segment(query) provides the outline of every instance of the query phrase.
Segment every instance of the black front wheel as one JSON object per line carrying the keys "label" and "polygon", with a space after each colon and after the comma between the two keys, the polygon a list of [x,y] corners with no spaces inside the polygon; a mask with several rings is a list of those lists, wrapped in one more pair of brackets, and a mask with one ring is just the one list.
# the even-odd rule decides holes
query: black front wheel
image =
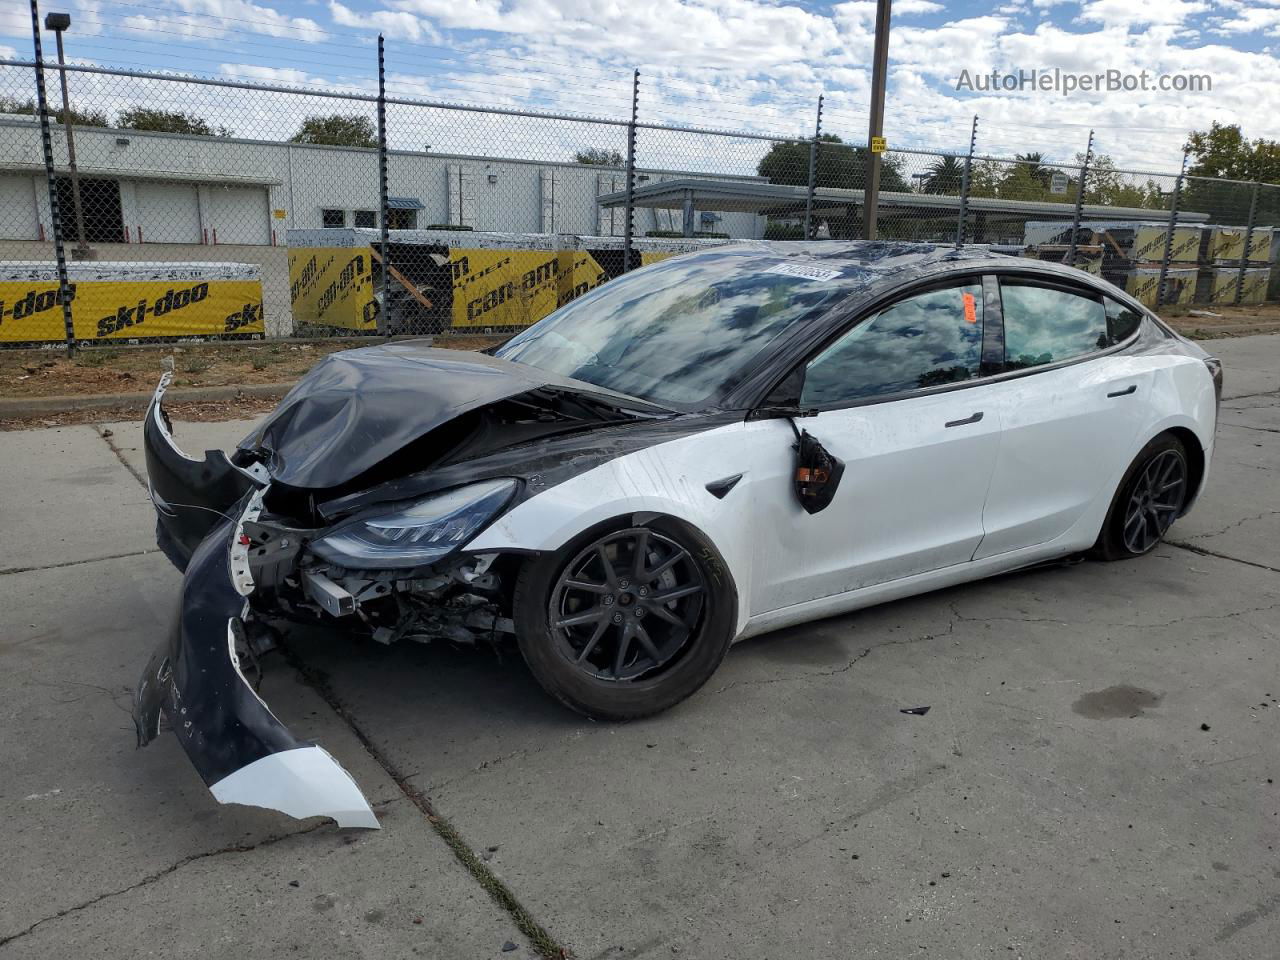
{"label": "black front wheel", "polygon": [[574,710],[595,718],[617,720],[634,719],[663,711],[694,693],[718,667],[732,639],[736,616],[736,593],[717,550],[698,530],[668,518],[640,526],[618,523],[592,529],[555,553],[538,557],[525,564],[516,582],[514,608],[518,645],[534,676],[551,694]]}
{"label": "black front wheel", "polygon": [[1126,559],[1147,554],[1161,541],[1175,520],[1181,515],[1190,495],[1190,474],[1185,448],[1178,439],[1170,435],[1163,435],[1151,441],[1140,453],[1126,474],[1114,499],[1095,550],[1104,560]]}

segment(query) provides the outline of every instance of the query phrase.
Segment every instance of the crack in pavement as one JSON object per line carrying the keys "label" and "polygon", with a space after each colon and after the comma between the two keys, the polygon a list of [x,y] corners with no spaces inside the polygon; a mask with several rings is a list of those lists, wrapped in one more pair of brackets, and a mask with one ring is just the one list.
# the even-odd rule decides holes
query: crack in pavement
{"label": "crack in pavement", "polygon": [[0,569],[0,576],[56,569],[92,563],[136,557],[152,554],[159,553],[158,547],[99,557],[59,562],[50,564],[8,568]]}
{"label": "crack in pavement", "polygon": [[1156,628],[1165,628],[1179,624],[1194,621],[1209,621],[1230,619],[1253,613],[1264,612],[1280,608],[1280,601],[1274,603],[1221,614],[1195,614],[1177,618],[1167,621],[1148,623],[1130,622],[1118,622],[1089,619],[1064,619],[1004,616],[971,617],[960,614],[952,604],[952,611],[957,619],[964,622],[1001,622],[1070,624],[1117,629],[1129,629],[1142,630]]}
{"label": "crack in pavement", "polygon": [[332,824],[327,820],[298,830],[269,836],[260,841],[249,844],[233,844],[202,853],[190,855],[163,869],[148,875],[124,887],[103,893],[84,902],[64,909],[36,921],[26,928],[15,933],[0,937],[0,948],[33,932],[43,924],[81,911],[102,902],[151,884],[194,862],[226,854],[249,852],[294,837],[309,833]]}
{"label": "crack in pavement", "polygon": [[476,854],[474,849],[448,820],[435,810],[428,796],[414,785],[361,726],[352,712],[336,693],[325,674],[301,660],[283,640],[278,646],[282,654],[304,683],[311,687],[350,730],[373,760],[377,762],[402,792],[420,811],[436,833],[471,877],[511,919],[517,928],[546,960],[571,957],[568,949],[555,940],[532,915],[509,888]]}
{"label": "crack in pavement", "polygon": [[1190,536],[1186,539],[1189,541],[1219,536],[1246,523],[1266,518],[1271,516],[1280,515],[1280,510],[1268,510],[1256,515],[1249,516],[1233,522],[1220,530]]}
{"label": "crack in pavement", "polygon": [[1220,559],[1245,565],[1275,573],[1280,573],[1280,568],[1261,563],[1227,555],[1183,541],[1164,540],[1166,545],[1204,556]]}
{"label": "crack in pavement", "polygon": [[775,683],[799,681],[840,675],[852,669],[856,664],[870,655],[874,651],[896,646],[902,646],[935,639],[951,635],[956,622],[952,620],[943,631],[903,639],[887,641],[868,647],[842,666],[830,670],[808,671],[803,673],[777,677],[735,680],[712,691],[710,695],[718,695],[737,687],[767,685]]}
{"label": "crack in pavement", "polygon": [[100,423],[93,423],[92,426],[111,451],[125,468],[144,489],[150,490],[147,480],[132,466],[124,456],[122,451],[113,442],[114,433]]}

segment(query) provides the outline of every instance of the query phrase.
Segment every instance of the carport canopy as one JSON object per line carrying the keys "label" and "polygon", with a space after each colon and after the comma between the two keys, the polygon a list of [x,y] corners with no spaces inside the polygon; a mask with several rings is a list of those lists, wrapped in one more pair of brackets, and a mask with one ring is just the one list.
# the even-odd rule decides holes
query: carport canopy
{"label": "carport canopy", "polygon": [[[700,178],[680,178],[641,185],[633,191],[633,205],[637,207],[684,210],[684,236],[693,236],[695,209],[793,216],[806,202],[807,186],[763,182],[731,181]],[[1072,219],[1075,211],[1074,204],[1039,200],[1032,201],[970,196],[966,207],[972,212],[1023,219]],[[899,210],[917,216],[959,215],[961,197],[892,191],[879,194],[879,209]],[[816,216],[842,208],[847,211],[864,206],[864,191],[859,189],[820,187],[815,189],[813,211]],[[1081,211],[1082,218],[1151,221],[1167,218],[1167,212],[1153,209],[1084,204]],[[598,203],[605,208],[625,206],[626,191],[618,191],[598,196]],[[1207,222],[1208,214],[1179,211],[1179,223]]]}

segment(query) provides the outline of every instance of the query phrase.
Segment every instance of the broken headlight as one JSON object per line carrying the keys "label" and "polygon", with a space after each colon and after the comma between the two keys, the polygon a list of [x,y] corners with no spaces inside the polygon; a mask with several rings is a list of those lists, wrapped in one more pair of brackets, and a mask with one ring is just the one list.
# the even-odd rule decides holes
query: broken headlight
{"label": "broken headlight", "polygon": [[312,552],[324,559],[344,566],[367,569],[393,569],[417,567],[438,561],[467,542],[510,501],[518,486],[514,479],[494,479],[456,488],[388,512],[364,515],[340,526],[311,544]]}

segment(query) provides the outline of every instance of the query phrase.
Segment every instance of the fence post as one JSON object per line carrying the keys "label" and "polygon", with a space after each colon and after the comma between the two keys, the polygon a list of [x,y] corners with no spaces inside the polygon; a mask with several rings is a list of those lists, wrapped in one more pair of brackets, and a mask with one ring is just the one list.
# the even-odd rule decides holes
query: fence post
{"label": "fence post", "polygon": [[1253,187],[1243,251],[1238,273],[1234,304],[1238,307],[1242,301],[1246,271],[1249,260],[1249,254],[1255,227],[1256,216],[1260,187],[1260,183],[1254,182]]}
{"label": "fence post", "polygon": [[635,151],[637,136],[638,97],[640,72],[636,68],[633,72],[633,84],[631,114],[627,129],[627,148],[625,166],[625,189],[623,259],[622,272],[628,272],[631,268],[631,257],[633,237],[634,196],[635,186]]}
{"label": "fence post", "polygon": [[974,115],[972,123],[969,150],[965,160],[962,176],[960,201],[955,244],[957,248],[963,246],[971,181],[971,173],[972,163],[976,148],[976,134],[978,122],[978,115]]}
{"label": "fence post", "polygon": [[814,136],[810,143],[808,176],[804,223],[804,238],[808,240],[813,238],[814,234],[811,224],[813,203],[815,194],[818,153],[822,119],[824,97],[821,93],[818,98]]}
{"label": "fence post", "polygon": [[[38,5],[37,0],[30,0],[34,50],[34,66],[45,170],[50,202],[51,221],[54,243],[59,290],[68,358],[74,357],[76,349],[71,304],[70,286],[68,276],[63,238],[63,228],[57,192],[44,71]],[[64,121],[69,121],[70,117],[64,117]]]}
{"label": "fence post", "polygon": [[1166,295],[1167,275],[1171,258],[1181,190],[1185,175],[1188,156],[1184,151],[1180,172],[1176,179],[1171,199],[1171,205],[1157,288],[1155,308],[1159,309],[1163,303]]}
{"label": "fence post", "polygon": [[1084,161],[1081,167],[1076,199],[1074,205],[1072,226],[1067,255],[1067,265],[1075,267],[1076,263],[1077,236],[1079,231],[1082,213],[1088,170],[1092,155],[1094,131],[1090,129]]}
{"label": "fence post", "polygon": [[391,331],[388,295],[388,276],[390,271],[389,248],[387,150],[384,36],[380,33],[378,37],[378,88],[377,111],[378,161],[380,218],[380,252],[381,269],[379,281],[381,300],[377,318],[378,332],[389,336]]}

